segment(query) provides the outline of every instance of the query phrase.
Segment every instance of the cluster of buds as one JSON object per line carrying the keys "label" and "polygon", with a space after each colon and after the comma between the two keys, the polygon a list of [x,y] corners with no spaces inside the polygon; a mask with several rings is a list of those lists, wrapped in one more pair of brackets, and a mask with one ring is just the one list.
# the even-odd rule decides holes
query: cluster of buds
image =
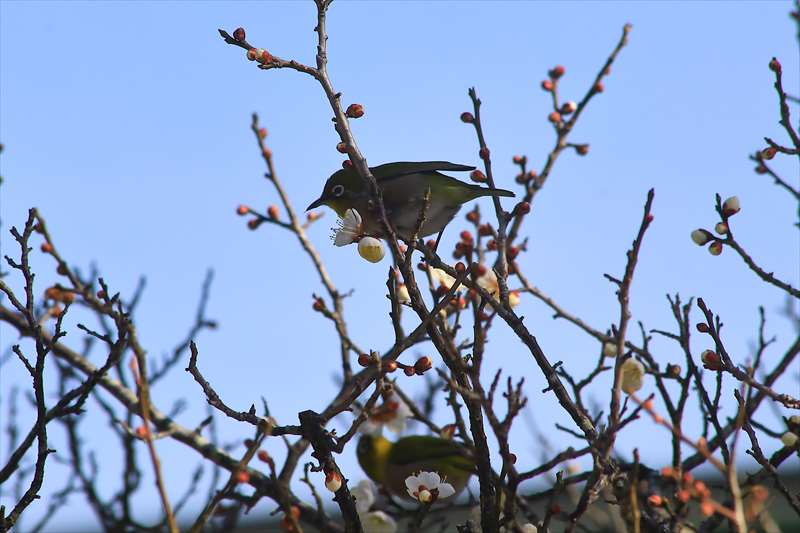
{"label": "cluster of buds", "polygon": [[715,351],[711,350],[704,350],[701,355],[701,360],[703,364],[704,368],[714,371],[719,371],[722,369],[722,365],[720,357]]}
{"label": "cluster of buds", "polygon": [[472,254],[474,247],[474,239],[472,235],[469,231],[464,230],[460,234],[460,240],[455,245],[453,254],[453,258],[457,260]]}
{"label": "cluster of buds", "polygon": [[521,172],[515,177],[515,181],[520,184],[525,184],[536,179],[538,175],[535,170],[531,170],[527,172]]}
{"label": "cluster of buds", "polygon": [[44,292],[44,299],[67,304],[72,303],[75,298],[75,293],[65,289],[59,285],[55,285],[48,288]]}
{"label": "cluster of buds", "polygon": [[[703,481],[694,479],[691,473],[687,472],[681,472],[671,467],[664,467],[661,471],[662,477],[674,480],[678,488],[675,493],[675,499],[682,504],[687,504],[691,499],[695,499],[700,502],[700,511],[704,516],[708,517],[721,510],[726,509],[712,499],[710,490]],[[663,498],[655,498],[652,496],[647,500],[653,505],[660,506],[666,503]]]}

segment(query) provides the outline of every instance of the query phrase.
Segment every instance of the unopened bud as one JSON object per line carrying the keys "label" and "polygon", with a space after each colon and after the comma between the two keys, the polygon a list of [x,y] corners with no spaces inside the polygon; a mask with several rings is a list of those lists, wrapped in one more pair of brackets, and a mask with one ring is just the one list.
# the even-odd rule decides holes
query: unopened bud
{"label": "unopened bud", "polygon": [[709,253],[714,256],[718,256],[722,253],[723,247],[722,242],[718,241],[716,241],[710,245],[708,249]]}
{"label": "unopened bud", "polygon": [[526,157],[522,155],[516,155],[514,156],[513,156],[512,160],[514,164],[521,165],[525,163],[526,161]]}
{"label": "unopened bud", "polygon": [[381,241],[373,237],[362,237],[358,244],[358,249],[360,256],[370,262],[375,263],[379,262],[383,259],[385,252]]}
{"label": "unopened bud", "polygon": [[256,48],[250,48],[249,50],[248,48],[246,55],[248,60],[253,61],[255,61],[257,57],[258,51]]}
{"label": "unopened bud", "polygon": [[360,104],[350,104],[346,110],[345,114],[348,118],[352,118],[356,119],[362,117],[364,114],[364,107]]}
{"label": "unopened bud", "polygon": [[784,446],[788,448],[793,448],[797,444],[798,440],[798,435],[792,432],[785,432],[781,437],[781,441]]}
{"label": "unopened bud", "polygon": [[762,158],[766,160],[770,160],[774,158],[777,152],[777,151],[774,147],[770,146],[762,150],[760,154]]}
{"label": "unopened bud", "polygon": [[553,84],[551,80],[543,80],[541,83],[541,88],[546,91],[548,91],[548,92],[553,90]]}
{"label": "unopened bud", "polygon": [[246,34],[244,28],[240,27],[239,27],[234,30],[233,35],[234,39],[237,41],[241,42],[245,40],[246,36]]}
{"label": "unopened bud", "polygon": [[485,182],[487,178],[486,178],[485,174],[480,170],[476,169],[470,173],[470,178],[474,181],[480,183]]}
{"label": "unopened bud", "polygon": [[242,204],[238,206],[236,211],[238,215],[243,216],[249,213],[249,208]]}
{"label": "unopened bud", "polygon": [[470,124],[474,122],[474,116],[469,112],[462,112],[460,116],[461,121],[465,123],[470,123]]}
{"label": "unopened bud", "polygon": [[715,225],[715,232],[721,235],[724,235],[728,233],[728,229],[729,229],[727,224],[723,222],[720,222]]}
{"label": "unopened bud", "polygon": [[562,105],[560,110],[562,114],[570,114],[574,112],[577,108],[577,104],[573,101],[567,101]]}
{"label": "unopened bud", "polygon": [[610,342],[606,342],[603,346],[602,352],[604,357],[617,357],[617,344]]}
{"label": "unopened bud", "polygon": [[709,370],[716,371],[721,370],[721,361],[719,355],[715,352],[711,350],[705,350],[701,355],[701,360],[705,368]]}
{"label": "unopened bud", "polygon": [[682,369],[681,369],[680,365],[672,364],[668,364],[666,370],[668,376],[672,378],[676,378],[680,377]]}
{"label": "unopened bud", "polygon": [[267,211],[268,217],[276,221],[279,217],[279,208],[275,205],[273,204],[268,207]]}
{"label": "unopened bud", "polygon": [[559,112],[556,111],[552,111],[548,116],[548,120],[552,123],[556,124],[560,122],[561,122],[561,116]]}
{"label": "unopened bud", "polygon": [[423,356],[417,360],[414,366],[415,373],[421,374],[428,370],[432,368],[432,362],[431,358],[427,356]]}
{"label": "unopened bud", "polygon": [[325,479],[325,487],[330,491],[335,493],[341,488],[342,484],[342,477],[339,473],[334,471],[326,472]]}
{"label": "unopened bud", "polygon": [[560,65],[556,65],[554,68],[547,72],[552,79],[557,79],[561,77],[564,73],[565,72],[565,68],[564,67]]}
{"label": "unopened bud", "polygon": [[360,366],[365,367],[369,366],[372,360],[372,358],[367,354],[363,353],[358,356],[358,363]]}
{"label": "unopened bud", "polygon": [[236,472],[235,476],[235,480],[237,483],[244,484],[249,482],[250,481],[250,477],[249,473],[245,470],[241,470]]}
{"label": "unopened bud", "polygon": [[258,129],[258,137],[262,140],[266,138],[268,133],[266,128],[262,128],[264,127]]}
{"label": "unopened bud", "polygon": [[484,161],[489,159],[490,157],[490,152],[489,148],[484,146],[480,148],[479,153],[479,157]]}
{"label": "unopened bud", "polygon": [[691,238],[694,243],[701,246],[709,242],[713,237],[709,232],[703,229],[696,229],[691,232]]}
{"label": "unopened bud", "polygon": [[598,81],[594,86],[593,88],[596,93],[602,93],[604,90],[604,86],[602,82],[600,81]]}
{"label": "unopened bud", "polygon": [[589,152],[589,144],[578,144],[580,145],[576,145],[575,149],[577,154],[583,156],[587,155]]}
{"label": "unopened bud", "polygon": [[780,62],[774,57],[770,60],[769,65],[769,69],[773,71],[773,72],[780,73],[782,69]]}
{"label": "unopened bud", "polygon": [[733,196],[726,199],[723,203],[722,210],[723,216],[728,217],[734,215],[740,211],[740,204],[739,200],[737,196]]}
{"label": "unopened bud", "polygon": [[703,333],[707,333],[709,332],[709,328],[707,324],[702,322],[700,322],[696,324],[696,328],[698,332]]}

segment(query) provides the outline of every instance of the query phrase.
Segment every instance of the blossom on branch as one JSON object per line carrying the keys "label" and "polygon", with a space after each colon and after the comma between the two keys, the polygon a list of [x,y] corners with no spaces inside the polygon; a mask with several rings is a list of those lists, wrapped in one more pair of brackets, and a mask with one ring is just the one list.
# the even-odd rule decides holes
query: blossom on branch
{"label": "blossom on branch", "polygon": [[455,494],[455,490],[453,486],[443,481],[437,472],[428,472],[422,471],[417,474],[407,477],[405,481],[408,494],[413,498],[422,503],[431,503],[441,498],[446,498]]}
{"label": "blossom on branch", "polygon": [[391,394],[384,402],[381,406],[371,409],[368,414],[367,419],[359,428],[360,432],[371,435],[380,435],[385,425],[389,431],[399,435],[405,430],[408,418],[412,417],[413,413],[409,407],[400,397],[395,394]]}

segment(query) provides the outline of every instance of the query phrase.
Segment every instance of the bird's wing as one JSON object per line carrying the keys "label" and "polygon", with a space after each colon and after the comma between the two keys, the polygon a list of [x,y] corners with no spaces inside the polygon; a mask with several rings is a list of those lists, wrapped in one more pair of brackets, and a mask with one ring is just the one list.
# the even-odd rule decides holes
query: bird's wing
{"label": "bird's wing", "polygon": [[428,162],[399,162],[389,163],[370,168],[373,175],[378,181],[389,180],[399,177],[417,173],[425,173],[439,171],[464,172],[474,170],[474,166],[461,165],[443,161],[432,161]]}
{"label": "bird's wing", "polygon": [[400,439],[393,445],[388,458],[388,463],[396,465],[415,464],[427,462],[444,462],[451,466],[460,470],[469,471],[474,470],[474,462],[465,448],[456,442],[436,437],[426,436],[408,436]]}

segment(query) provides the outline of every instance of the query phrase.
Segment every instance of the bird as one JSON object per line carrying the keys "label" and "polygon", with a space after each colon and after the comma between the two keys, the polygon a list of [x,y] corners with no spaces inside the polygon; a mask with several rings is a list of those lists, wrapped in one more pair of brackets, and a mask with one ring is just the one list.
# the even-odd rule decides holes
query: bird
{"label": "bird", "polygon": [[393,495],[409,498],[405,479],[421,471],[438,473],[443,480],[453,486],[456,495],[465,488],[476,467],[474,460],[466,447],[455,441],[433,436],[416,435],[403,437],[393,442],[380,435],[363,434],[359,440],[356,452],[359,463],[367,476],[377,484],[382,485]]}
{"label": "bird", "polygon": [[[385,210],[399,237],[408,242],[416,229],[426,193],[430,188],[430,200],[425,220],[417,237],[421,238],[441,233],[458,212],[464,203],[485,196],[515,197],[511,191],[465,183],[441,172],[470,172],[476,167],[441,161],[423,162],[394,162],[371,167],[370,172],[374,176],[381,191]],[[340,170],[331,175],[326,182],[320,197],[308,206],[307,211],[325,205],[331,208],[343,219],[348,209],[355,209],[364,221],[363,233],[375,237],[384,237],[381,223],[374,209],[370,207],[371,195],[363,180],[351,166]]]}

